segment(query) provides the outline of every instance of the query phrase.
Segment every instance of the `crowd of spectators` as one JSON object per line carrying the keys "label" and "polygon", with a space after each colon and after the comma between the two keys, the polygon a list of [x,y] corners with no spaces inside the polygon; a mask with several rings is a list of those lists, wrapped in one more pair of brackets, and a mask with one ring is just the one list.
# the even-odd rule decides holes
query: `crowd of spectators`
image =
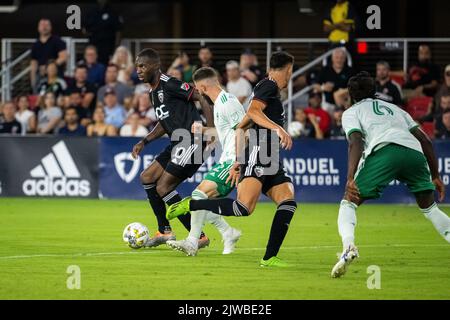
{"label": "crowd of spectators", "polygon": [[[31,54],[30,95],[21,95],[0,106],[0,133],[21,134],[48,134],[72,136],[129,136],[142,137],[152,130],[158,120],[148,94],[150,88],[138,80],[134,65],[134,56],[126,46],[117,46],[106,59],[100,57],[98,49],[92,42],[85,47],[83,57],[77,64],[72,77],[65,76],[64,71],[68,56],[64,42],[52,32],[51,22],[47,19],[41,19],[38,24],[38,37],[33,45]],[[412,63],[406,74],[392,71],[388,61],[378,60],[375,73],[377,97],[400,106],[412,114],[413,118],[424,127],[432,138],[450,138],[450,65],[446,66],[443,77],[437,65],[433,63],[431,48],[425,44],[418,47],[417,60]],[[319,69],[293,79],[294,90],[308,86],[310,90],[304,99],[294,100],[293,120],[288,126],[288,131],[294,138],[333,139],[345,139],[345,134],[341,125],[342,114],[351,104],[347,88],[347,81],[355,72],[348,60],[348,49],[338,46],[336,42],[332,42],[334,49],[329,60]],[[179,51],[165,73],[186,82],[192,82],[192,74],[200,67],[208,66],[216,69],[223,87],[238,98],[246,109],[254,87],[265,75],[265,71],[259,66],[256,54],[249,49],[244,50],[240,55],[222,65],[216,64],[213,51],[207,46],[201,46],[196,57],[191,57],[184,51]],[[345,31],[354,23],[351,17],[342,21],[326,20],[325,30],[334,36],[348,37]],[[403,80],[400,85],[392,77]],[[346,4],[337,2],[337,9]],[[420,111],[418,106],[425,104]]]}

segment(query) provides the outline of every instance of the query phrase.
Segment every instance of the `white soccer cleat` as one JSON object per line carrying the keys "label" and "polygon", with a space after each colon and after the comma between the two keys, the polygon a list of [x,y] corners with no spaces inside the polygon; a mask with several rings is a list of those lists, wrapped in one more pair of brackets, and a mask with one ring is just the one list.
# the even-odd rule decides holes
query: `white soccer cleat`
{"label": "white soccer cleat", "polygon": [[355,259],[359,257],[358,247],[351,245],[344,251],[338,261],[333,268],[331,272],[331,277],[333,278],[337,278],[343,276],[346,272],[350,263],[354,261]]}
{"label": "white soccer cleat", "polygon": [[235,251],[235,246],[237,242],[240,238],[242,234],[243,233],[239,230],[232,228],[230,228],[230,229],[226,231],[223,237],[224,248],[222,254],[226,255],[230,254]]}
{"label": "white soccer cleat", "polygon": [[197,247],[189,241],[185,239],[185,240],[176,241],[174,240],[170,240],[166,242],[167,245],[173,249],[176,250],[184,252],[187,256],[196,256],[198,251],[198,247]]}
{"label": "white soccer cleat", "polygon": [[165,243],[168,241],[172,240],[176,240],[176,237],[174,233],[170,231],[167,231],[164,233],[157,232],[154,237],[150,238],[144,243],[144,247],[148,248],[151,247],[156,247]]}

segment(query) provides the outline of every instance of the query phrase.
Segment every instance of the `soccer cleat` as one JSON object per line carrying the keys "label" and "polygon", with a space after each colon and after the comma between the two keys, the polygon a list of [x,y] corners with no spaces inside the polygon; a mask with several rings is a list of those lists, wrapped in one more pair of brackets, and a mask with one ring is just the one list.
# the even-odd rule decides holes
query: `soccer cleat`
{"label": "soccer cleat", "polygon": [[178,241],[170,240],[166,242],[167,245],[173,249],[176,250],[184,252],[187,256],[196,256],[198,251],[198,248],[188,240],[186,239],[184,240]]}
{"label": "soccer cleat", "polygon": [[351,245],[344,251],[338,261],[333,268],[331,272],[331,277],[333,278],[337,278],[343,276],[346,272],[350,263],[352,263],[355,259],[359,257],[359,253],[357,247]]}
{"label": "soccer cleat", "polygon": [[226,231],[223,237],[224,248],[222,254],[227,255],[227,254],[231,254],[234,250],[237,242],[240,238],[242,234],[241,231],[233,228],[230,228],[230,229]]}
{"label": "soccer cleat", "polygon": [[165,243],[168,241],[173,240],[171,241],[176,240],[176,237],[174,233],[170,231],[167,231],[163,233],[157,232],[154,237],[148,239],[146,243],[145,242],[144,247],[156,247]]}
{"label": "soccer cleat", "polygon": [[261,259],[260,264],[261,267],[280,267],[282,268],[290,266],[285,262],[279,258],[275,256],[274,256],[266,260]]}
{"label": "soccer cleat", "polygon": [[209,246],[210,242],[209,238],[205,235],[202,235],[199,240],[198,243],[198,249],[201,249]]}
{"label": "soccer cleat", "polygon": [[182,200],[167,207],[166,214],[166,219],[171,220],[179,216],[184,215],[189,212],[190,203],[191,197],[187,197]]}

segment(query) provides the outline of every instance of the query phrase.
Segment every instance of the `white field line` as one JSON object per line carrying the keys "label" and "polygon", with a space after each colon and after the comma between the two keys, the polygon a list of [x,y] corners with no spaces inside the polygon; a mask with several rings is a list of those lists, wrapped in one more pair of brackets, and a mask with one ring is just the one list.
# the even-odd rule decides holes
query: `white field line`
{"label": "white field line", "polygon": [[[0,261],[2,260],[23,259],[48,257],[52,258],[65,257],[85,257],[108,256],[125,255],[148,254],[154,254],[161,251],[144,250],[129,251],[123,252],[101,252],[85,253],[63,254],[44,254],[26,255],[4,256],[0,256]],[[446,247],[450,245],[446,244],[393,244],[391,245],[361,245],[357,247],[362,248],[395,248],[424,247]],[[300,250],[335,249],[339,249],[343,246],[299,246],[297,247],[282,247],[282,250]],[[266,250],[262,247],[255,247],[253,248],[237,248],[236,251],[253,251]]]}

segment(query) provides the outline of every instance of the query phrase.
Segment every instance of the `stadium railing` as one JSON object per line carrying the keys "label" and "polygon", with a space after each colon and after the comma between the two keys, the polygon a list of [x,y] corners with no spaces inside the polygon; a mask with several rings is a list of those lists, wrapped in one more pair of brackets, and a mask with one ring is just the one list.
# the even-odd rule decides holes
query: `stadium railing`
{"label": "stadium railing", "polygon": [[[246,49],[251,49],[256,55],[262,68],[266,68],[268,59],[274,50],[283,49],[294,55],[297,65],[306,66],[313,60],[326,52],[330,48],[327,38],[280,38],[266,39],[244,38],[240,39],[230,38],[160,39],[149,39],[130,38],[122,40],[122,44],[128,47],[134,55],[142,49],[151,46],[160,52],[164,68],[169,66],[179,51],[183,50],[190,56],[192,64],[196,62],[198,50],[201,45],[207,45],[212,49],[216,63],[223,65],[229,60],[238,60],[241,53]],[[412,61],[416,60],[418,46],[422,43],[428,43],[431,48],[434,62],[443,67],[450,62],[450,38],[360,38],[355,40],[356,54],[353,59],[359,67],[373,73],[377,60],[387,60],[391,65],[392,70],[405,72]],[[5,101],[18,94],[25,93],[29,85],[29,72],[25,70],[29,65],[30,56],[26,53],[30,48],[35,39],[25,39],[3,38],[1,47],[2,67],[0,72],[1,82],[1,100]],[[87,39],[80,38],[62,37],[66,41],[69,54],[69,60],[67,64],[67,75],[72,75],[76,62],[82,58],[84,48],[87,44]],[[294,92],[290,92],[287,98],[292,98]],[[359,50],[360,45],[365,49]]]}

